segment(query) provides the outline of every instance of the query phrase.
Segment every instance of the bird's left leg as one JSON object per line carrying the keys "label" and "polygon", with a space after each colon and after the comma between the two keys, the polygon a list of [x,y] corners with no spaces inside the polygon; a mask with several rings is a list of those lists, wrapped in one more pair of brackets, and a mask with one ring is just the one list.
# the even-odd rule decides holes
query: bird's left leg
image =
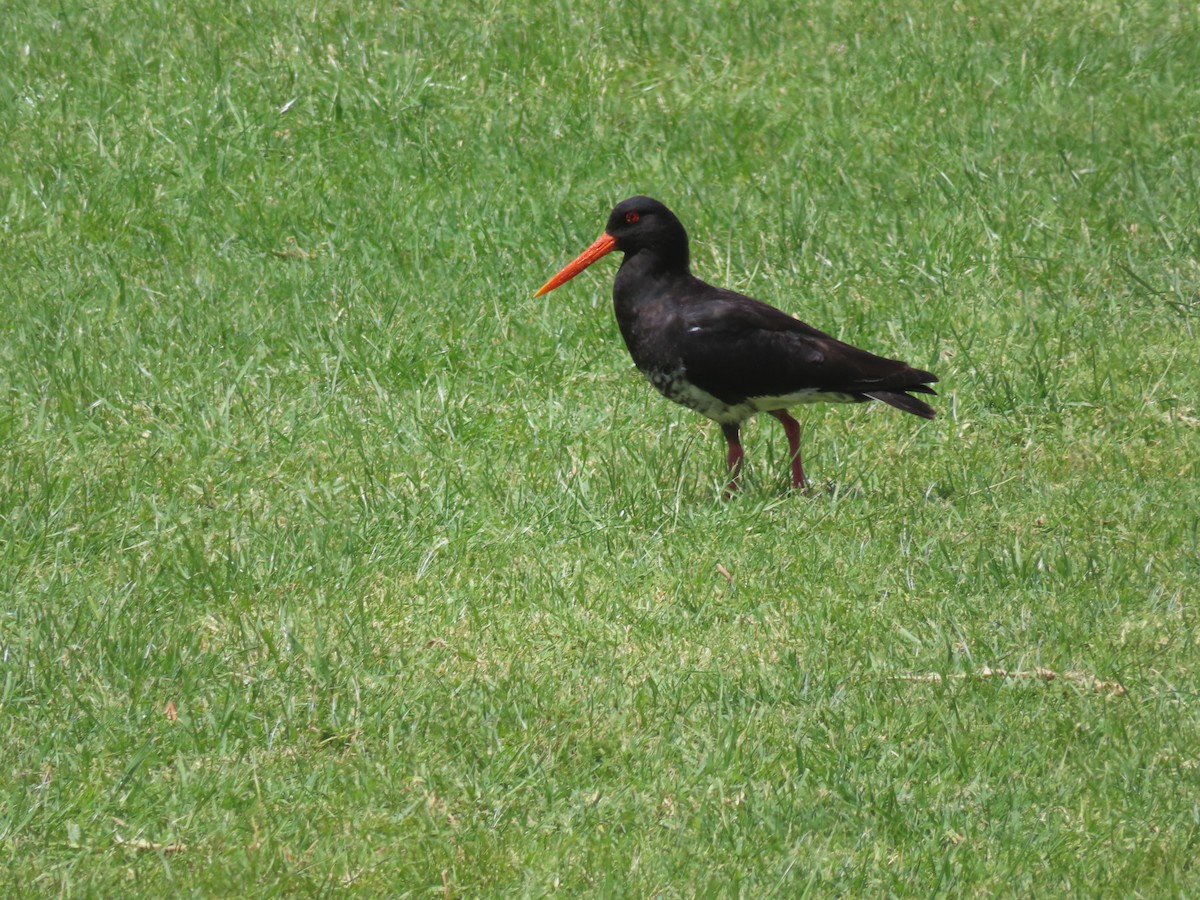
{"label": "bird's left leg", "polygon": [[800,426],[797,420],[785,410],[772,410],[770,414],[781,422],[788,439],[791,464],[793,487],[804,488],[806,484],[801,462],[800,441]]}
{"label": "bird's left leg", "polygon": [[724,492],[724,499],[728,500],[738,489],[738,480],[741,470],[744,453],[739,436],[740,427],[738,423],[722,423],[722,430],[728,444],[727,466],[732,474]]}

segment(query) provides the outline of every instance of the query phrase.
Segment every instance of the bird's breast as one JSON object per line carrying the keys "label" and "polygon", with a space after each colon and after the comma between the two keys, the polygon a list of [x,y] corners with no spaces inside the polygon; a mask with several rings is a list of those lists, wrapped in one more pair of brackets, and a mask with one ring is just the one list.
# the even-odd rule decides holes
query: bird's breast
{"label": "bird's breast", "polygon": [[679,358],[679,336],[684,326],[678,314],[663,304],[644,300],[635,304],[616,303],[616,316],[620,330],[630,354],[638,368],[646,372],[653,370],[671,370],[682,367]]}

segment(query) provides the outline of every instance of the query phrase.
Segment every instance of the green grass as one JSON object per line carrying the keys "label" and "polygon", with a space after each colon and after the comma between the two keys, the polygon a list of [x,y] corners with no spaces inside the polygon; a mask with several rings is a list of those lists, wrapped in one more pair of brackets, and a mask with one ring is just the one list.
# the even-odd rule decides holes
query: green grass
{"label": "green grass", "polygon": [[[102,2],[10,3],[0,27],[0,734],[0,883],[10,895],[821,895],[1194,896],[1200,889],[1200,623],[1200,378],[1200,17],[1186,3],[885,3],[489,4]],[[927,424],[882,407],[803,409],[808,495],[788,492],[784,434],[769,420],[748,427],[745,492],[722,504],[723,446],[714,425],[659,398],[632,370],[609,309],[610,260],[543,299],[531,292],[599,233],[611,204],[634,191],[660,197],[689,225],[697,274],[766,299],[841,337],[940,374],[939,419]],[[1125,686],[993,675],[1038,667]]]}

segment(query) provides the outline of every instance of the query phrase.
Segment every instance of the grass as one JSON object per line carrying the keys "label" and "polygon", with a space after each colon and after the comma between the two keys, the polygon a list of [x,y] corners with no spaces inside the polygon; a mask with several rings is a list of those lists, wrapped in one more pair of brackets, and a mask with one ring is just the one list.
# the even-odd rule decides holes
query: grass
{"label": "grass", "polygon": [[[1198,419],[1200,276],[1200,20],[1185,5],[1041,3],[725,4],[388,4],[64,3],[11,3],[0,33],[0,564],[1,881],[10,895],[827,895],[1194,896],[1200,823]],[[784,435],[768,421],[748,427],[746,491],[722,504],[722,446],[715,427],[656,396],[631,369],[607,302],[611,263],[536,301],[531,292],[597,235],[612,203],[636,191],[664,199],[690,227],[697,274],[767,299],[844,338],[940,374],[939,419],[926,425],[883,408],[804,409],[809,496],[787,492]],[[988,676],[1042,667],[1059,679]]]}

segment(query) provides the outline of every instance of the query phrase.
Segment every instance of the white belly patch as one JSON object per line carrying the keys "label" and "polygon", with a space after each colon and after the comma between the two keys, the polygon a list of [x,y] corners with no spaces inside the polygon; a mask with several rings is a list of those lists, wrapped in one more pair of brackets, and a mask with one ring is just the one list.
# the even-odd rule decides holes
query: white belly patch
{"label": "white belly patch", "polygon": [[721,423],[741,422],[757,413],[785,409],[791,406],[817,402],[853,402],[857,399],[849,394],[826,392],[815,389],[807,389],[783,395],[751,397],[739,404],[730,404],[699,388],[687,380],[682,369],[666,373],[662,370],[647,373],[647,378],[658,391],[668,398]]}

